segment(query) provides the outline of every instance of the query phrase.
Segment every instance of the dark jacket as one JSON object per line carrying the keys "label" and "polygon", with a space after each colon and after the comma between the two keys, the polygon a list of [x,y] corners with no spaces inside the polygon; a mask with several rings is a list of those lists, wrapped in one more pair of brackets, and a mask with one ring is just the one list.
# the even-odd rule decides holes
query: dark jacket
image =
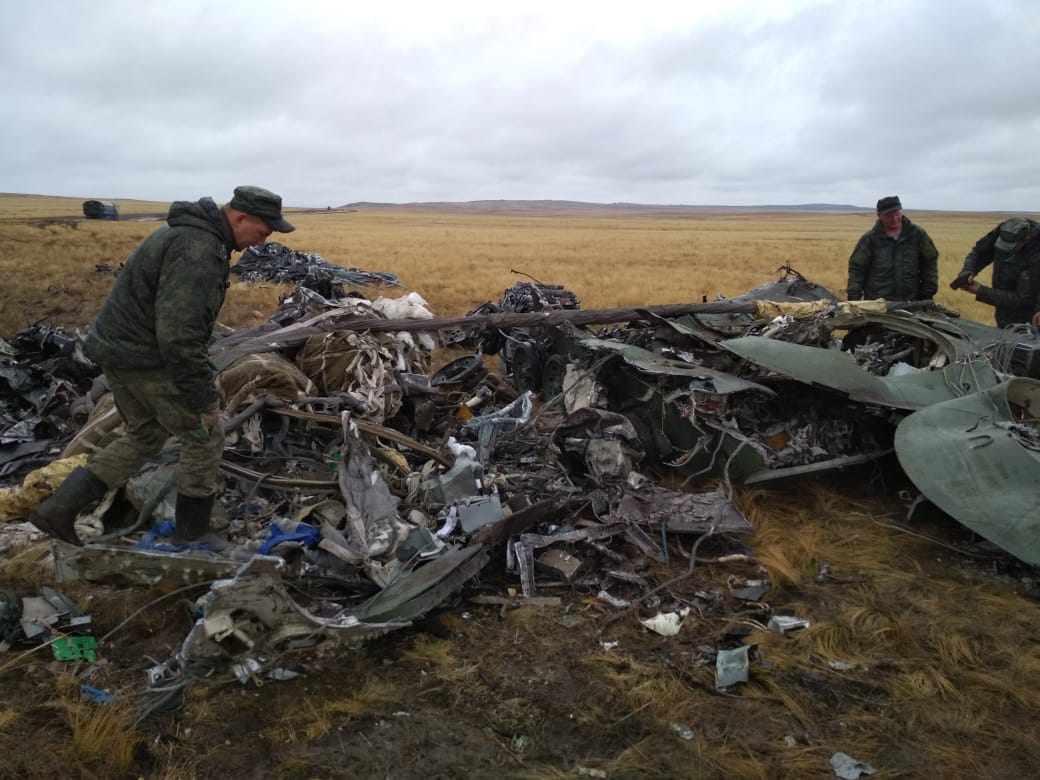
{"label": "dark jacket", "polygon": [[1001,328],[1017,323],[1028,323],[1035,312],[1040,311],[1040,224],[1033,220],[1028,220],[1030,225],[1029,242],[1016,253],[1007,253],[997,250],[995,244],[1000,232],[1000,224],[977,242],[964,261],[962,271],[975,275],[989,265],[993,265],[992,286],[980,285],[975,300],[994,306],[996,323]]}
{"label": "dark jacket", "polygon": [[894,239],[886,235],[880,219],[872,229],[862,236],[849,259],[847,293],[848,300],[883,298],[890,301],[924,300],[933,298],[938,288],[937,249],[927,233],[904,216],[900,235]]}
{"label": "dark jacket", "polygon": [[211,197],[194,202],[173,202],[165,225],[143,241],[127,260],[98,316],[85,345],[86,355],[103,367],[128,370],[166,368],[189,409],[200,412],[212,406],[217,399],[213,369],[208,360],[207,348],[216,319],[224,300],[229,274],[229,262],[234,240],[230,224]]}

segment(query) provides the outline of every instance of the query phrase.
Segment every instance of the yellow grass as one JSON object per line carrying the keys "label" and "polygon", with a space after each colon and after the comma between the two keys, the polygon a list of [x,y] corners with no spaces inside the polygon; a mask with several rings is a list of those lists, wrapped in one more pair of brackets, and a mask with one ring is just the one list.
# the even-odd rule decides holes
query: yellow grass
{"label": "yellow grass", "polygon": [[[873,224],[873,214],[729,213],[629,215],[521,215],[465,214],[375,209],[355,211],[292,213],[297,232],[271,237],[296,250],[316,252],[339,266],[397,273],[403,283],[423,296],[437,315],[456,316],[488,300],[497,301],[506,287],[529,278],[563,285],[577,294],[584,309],[698,301],[704,297],[733,296],[775,277],[778,267],[788,264],[839,295],[844,293],[848,256],[859,236]],[[19,279],[21,296],[5,296],[0,308],[0,335],[7,335],[41,318],[59,326],[87,325],[113,281],[93,270],[101,262],[116,268],[160,222],[79,220],[80,199],[0,195],[0,276]],[[912,213],[908,215],[929,231],[940,250],[940,288],[936,300],[972,319],[992,323],[992,309],[946,287],[975,241],[999,221],[1003,214]],[[256,311],[266,316],[276,310],[279,287],[242,285],[231,288],[221,321],[234,326],[256,324]],[[163,212],[166,205],[122,201],[124,215]],[[400,294],[392,291],[367,290],[368,295]]]}
{"label": "yellow grass", "polygon": [[[101,705],[81,700],[78,680],[69,674],[57,678],[58,697],[49,704],[65,719],[71,737],[63,743],[61,760],[72,766],[83,767],[84,771],[96,776],[113,777],[120,776],[128,769],[137,746],[144,736],[133,728],[137,716],[132,701],[125,697],[118,697],[116,701]],[[64,728],[55,722],[53,728]]]}
{"label": "yellow grass", "polygon": [[[783,635],[756,629],[745,641],[759,647],[750,682],[727,696],[713,690],[714,668],[697,654],[734,625],[756,625],[755,614],[731,621],[717,613],[690,617],[680,636],[650,644],[636,620],[616,621],[601,637],[619,642],[610,652],[576,630],[562,629],[554,611],[516,610],[501,620],[501,630],[458,630],[452,642],[415,635],[393,662],[413,672],[414,689],[401,693],[382,683],[385,670],[372,659],[353,662],[355,688],[299,706],[256,713],[258,732],[268,745],[305,745],[347,724],[383,716],[403,702],[443,701],[449,712],[477,711],[497,734],[539,734],[554,717],[626,735],[621,752],[583,746],[580,762],[625,777],[831,777],[826,760],[839,750],[875,764],[880,776],[977,777],[1023,776],[1019,769],[1040,762],[1035,714],[1040,708],[1040,613],[1008,584],[970,576],[968,563],[949,564],[950,551],[894,528],[900,519],[891,502],[823,480],[737,493],[736,500],[755,528],[756,557],[774,586],[766,598],[776,611],[810,618],[810,628]],[[837,293],[843,292],[848,254],[872,215],[732,214],[629,216],[514,216],[363,211],[292,216],[299,229],[283,240],[294,249],[314,251],[337,265],[395,272],[442,316],[461,314],[521,279],[511,268],[574,290],[586,308],[692,301],[721,294],[731,296],[775,277],[776,268],[787,263]],[[72,215],[49,200],[22,207],[28,216],[10,220],[7,200],[0,200],[0,274],[18,281],[3,298],[0,336],[47,315],[57,324],[88,324],[112,280],[93,272],[94,263],[118,264],[156,223],[40,221]],[[909,214],[930,232],[941,252],[939,302],[989,324],[993,310],[945,287],[974,241],[999,221],[1002,214]],[[114,723],[70,701],[62,705],[80,757],[99,769],[121,767],[134,738],[115,734]],[[523,694],[534,685],[554,685],[578,672],[591,680],[580,700],[556,713],[539,713]],[[252,310],[274,311],[275,287],[233,286],[222,319],[233,324],[252,324]],[[199,731],[216,717],[206,711],[222,703],[214,690],[212,703],[194,694],[187,716]],[[725,589],[726,567],[703,566],[692,589]],[[590,622],[607,609],[589,597],[578,614]],[[526,765],[534,777],[562,776],[557,767]],[[18,726],[9,709],[0,715],[0,737]],[[107,768],[100,763],[98,745],[119,757]],[[693,740],[678,739],[672,724],[689,726]],[[560,659],[581,659],[571,670],[560,668]],[[282,757],[286,777],[294,759]],[[164,777],[182,776],[168,764]]]}

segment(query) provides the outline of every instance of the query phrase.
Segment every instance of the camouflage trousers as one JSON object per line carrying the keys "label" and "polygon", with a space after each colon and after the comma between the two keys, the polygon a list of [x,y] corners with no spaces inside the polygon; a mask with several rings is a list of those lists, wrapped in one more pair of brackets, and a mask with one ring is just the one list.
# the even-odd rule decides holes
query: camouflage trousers
{"label": "camouflage trousers", "polygon": [[170,436],[179,438],[181,446],[180,457],[177,469],[177,491],[192,498],[214,495],[220,488],[218,467],[225,441],[223,430],[218,424],[213,430],[204,427],[199,413],[190,411],[165,370],[118,371],[106,368],[104,373],[112,392],[115,404],[125,424],[125,431],[120,437],[88,457],[87,468],[110,487],[121,485],[146,462],[157,455]]}

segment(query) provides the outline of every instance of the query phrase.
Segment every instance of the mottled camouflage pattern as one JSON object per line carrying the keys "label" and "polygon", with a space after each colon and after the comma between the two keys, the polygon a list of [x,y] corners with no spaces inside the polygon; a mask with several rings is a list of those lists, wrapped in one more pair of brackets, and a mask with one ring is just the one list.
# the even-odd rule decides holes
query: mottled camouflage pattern
{"label": "mottled camouflage pattern", "polygon": [[218,467],[225,440],[222,428],[207,429],[203,426],[199,412],[192,411],[185,405],[181,391],[162,369],[127,371],[108,368],[105,373],[113,394],[114,401],[125,423],[126,433],[88,458],[87,469],[108,485],[121,485],[142,465],[156,455],[171,435],[180,439],[181,449],[177,472],[177,491],[192,498],[210,496],[219,492]]}
{"label": "mottled camouflage pattern", "polygon": [[1020,251],[1010,254],[996,250],[995,246],[1000,233],[1001,225],[997,226],[978,241],[965,259],[962,270],[975,276],[988,265],[993,264],[992,286],[981,285],[976,294],[976,300],[995,306],[995,317],[998,327],[1004,327],[1016,323],[1028,323],[1035,312],[1040,311],[1040,224],[1033,220],[1028,220],[1030,240]]}
{"label": "mottled camouflage pattern", "polygon": [[862,236],[849,259],[847,293],[848,300],[873,299],[881,298],[891,301],[926,300],[934,296],[938,288],[937,249],[927,233],[904,216],[900,236],[894,240],[885,234],[882,223],[878,220],[873,228]]}
{"label": "mottled camouflage pattern", "polygon": [[227,204],[232,208],[264,220],[273,231],[285,233],[294,232],[295,228],[283,218],[281,213],[282,203],[281,197],[261,187],[246,185],[235,188],[232,200]]}
{"label": "mottled camouflage pattern", "polygon": [[207,346],[228,285],[230,255],[234,240],[230,225],[212,198],[204,198],[197,202],[173,202],[165,225],[142,242],[126,262],[92,329],[84,347],[87,355],[104,369],[133,370],[164,368],[180,392],[186,406],[197,413],[213,405],[217,398],[213,370],[207,359]]}

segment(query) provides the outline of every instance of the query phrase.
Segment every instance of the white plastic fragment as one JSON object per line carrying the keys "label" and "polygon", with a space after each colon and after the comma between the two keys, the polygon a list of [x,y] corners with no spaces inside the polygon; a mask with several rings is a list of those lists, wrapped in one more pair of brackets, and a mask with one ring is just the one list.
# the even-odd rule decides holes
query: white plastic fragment
{"label": "white plastic fragment", "polygon": [[679,612],[659,613],[650,618],[639,621],[647,628],[663,636],[674,636],[678,634],[682,626],[683,621],[690,611],[688,607],[684,607]]}
{"label": "white plastic fragment", "polygon": [[284,667],[278,667],[271,670],[267,673],[267,678],[277,681],[288,681],[302,676],[301,673],[295,671]]}
{"label": "white plastic fragment", "polygon": [[452,505],[448,510],[445,520],[442,526],[435,532],[435,536],[439,539],[445,539],[454,531],[458,523],[458,505]]}
{"label": "white plastic fragment", "polygon": [[864,775],[873,775],[877,770],[870,765],[856,759],[842,752],[837,752],[830,759],[830,763],[835,773],[835,775],[843,780],[856,780]]}
{"label": "white plastic fragment", "polygon": [[672,723],[671,726],[672,731],[681,739],[686,741],[690,741],[694,739],[694,731],[689,727],[680,723]]}

